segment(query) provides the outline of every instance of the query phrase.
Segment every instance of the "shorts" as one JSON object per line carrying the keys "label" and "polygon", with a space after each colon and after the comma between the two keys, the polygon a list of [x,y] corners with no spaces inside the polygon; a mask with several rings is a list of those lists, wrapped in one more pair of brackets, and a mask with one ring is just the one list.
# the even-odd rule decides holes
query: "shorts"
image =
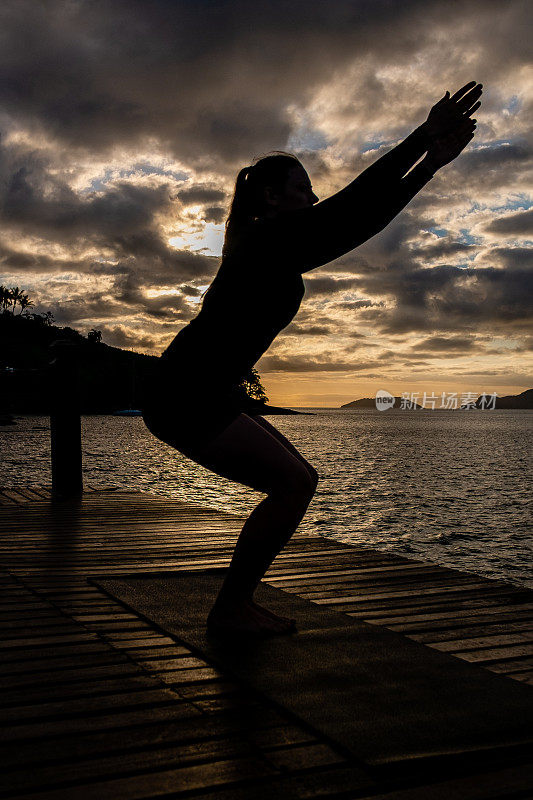
{"label": "shorts", "polygon": [[143,409],[143,419],[150,432],[159,439],[187,455],[208,444],[234,421],[242,412],[247,410],[242,398],[235,397],[231,391],[209,403],[203,398],[190,397],[171,403],[149,405]]}

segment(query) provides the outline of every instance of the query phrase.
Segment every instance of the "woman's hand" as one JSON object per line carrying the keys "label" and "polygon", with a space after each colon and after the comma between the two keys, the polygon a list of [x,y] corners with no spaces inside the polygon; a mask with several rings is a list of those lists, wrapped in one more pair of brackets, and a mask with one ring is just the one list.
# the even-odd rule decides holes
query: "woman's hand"
{"label": "woman's hand", "polygon": [[474,136],[475,126],[476,120],[465,119],[446,135],[436,139],[429,147],[427,153],[422,162],[427,167],[433,172],[450,162],[458,156]]}
{"label": "woman's hand", "polygon": [[482,85],[472,81],[461,88],[450,98],[448,90],[442,99],[433,106],[426,121],[421,127],[429,138],[431,140],[442,138],[457,128],[460,123],[467,119],[480,107],[481,103],[478,99],[482,92]]}

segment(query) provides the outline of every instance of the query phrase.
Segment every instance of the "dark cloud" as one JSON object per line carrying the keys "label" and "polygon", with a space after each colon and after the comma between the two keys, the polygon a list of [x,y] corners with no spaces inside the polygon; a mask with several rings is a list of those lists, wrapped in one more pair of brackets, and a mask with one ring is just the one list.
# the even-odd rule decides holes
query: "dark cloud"
{"label": "dark cloud", "polygon": [[205,204],[209,203],[222,202],[225,198],[225,192],[215,188],[199,185],[192,186],[180,191],[178,195],[179,199],[183,204],[188,205]]}
{"label": "dark cloud", "polygon": [[196,287],[192,286],[188,284],[183,284],[179,287],[182,294],[187,296],[194,297],[199,297],[201,293],[200,289]]}
{"label": "dark cloud", "polygon": [[444,337],[435,336],[426,339],[412,346],[412,350],[425,350],[438,352],[461,351],[470,350],[475,347],[475,341],[471,338],[458,336]]}
{"label": "dark cloud", "polygon": [[360,300],[354,300],[350,301],[344,301],[333,304],[337,308],[341,308],[349,310],[355,310],[363,308],[378,307],[382,307],[386,304],[382,301]]}
{"label": "dark cloud", "polygon": [[489,233],[493,233],[516,236],[533,236],[533,209],[511,214],[499,218],[484,226],[484,230]]}
{"label": "dark cloud", "polygon": [[[191,206],[201,206],[194,224],[223,223],[237,170],[262,153],[294,146],[318,184],[333,192],[426,118],[429,98],[472,77],[483,81],[487,89],[479,139],[430,183],[392,224],[360,248],[305,279],[308,305],[286,333],[310,337],[339,332],[356,340],[364,334],[342,330],[346,320],[320,318],[324,310],[351,312],[375,336],[425,334],[424,353],[460,352],[452,343],[488,329],[519,334],[527,329],[530,251],[519,241],[516,247],[495,247],[489,235],[522,237],[530,230],[531,212],[512,213],[482,224],[488,239],[472,245],[455,233],[436,241],[426,232],[445,225],[455,232],[475,221],[476,206],[485,209],[510,193],[524,193],[532,148],[522,87],[508,97],[530,55],[529,6],[520,0],[465,0],[451,11],[445,0],[409,0],[403,3],[342,0],[336,3],[226,0],[215,3],[174,0],[92,2],[5,0],[1,8],[0,93],[0,268],[5,275],[42,275],[41,295],[69,323],[103,319],[115,343],[153,347],[198,309],[194,301],[217,270],[217,258],[168,244],[191,224]],[[320,355],[310,360],[300,356],[283,360],[297,371],[363,369],[348,362]],[[54,286],[54,275],[72,274],[72,287]],[[314,131],[313,113],[330,124]]]}
{"label": "dark cloud", "polygon": [[284,335],[294,335],[319,336],[328,334],[333,331],[329,326],[312,325],[310,326],[302,325],[292,322],[284,331]]}
{"label": "dark cloud", "polygon": [[131,330],[120,325],[104,325],[98,327],[102,334],[102,339],[104,343],[115,347],[131,349],[152,350],[158,343],[158,338],[136,331],[132,332]]}
{"label": "dark cloud", "polygon": [[209,207],[204,210],[204,218],[207,223],[211,222],[215,224],[219,224],[223,222],[227,216],[228,212],[226,208],[214,206],[215,207]]}
{"label": "dark cloud", "polygon": [[154,215],[171,206],[168,184],[162,184],[152,187],[137,185],[127,182],[119,182],[100,193],[95,192],[82,195],[72,189],[64,179],[55,175],[52,160],[20,146],[0,146],[0,200],[3,223],[10,228],[64,243],[81,238],[103,242],[154,224]]}
{"label": "dark cloud", "polygon": [[474,172],[484,172],[490,170],[506,168],[511,167],[515,164],[521,164],[527,161],[531,158],[532,152],[531,148],[525,143],[521,143],[513,144],[505,143],[468,150],[464,152],[461,157],[460,168],[462,173]]}
{"label": "dark cloud", "polygon": [[176,322],[185,322],[192,316],[191,311],[181,295],[166,295],[155,297],[148,297],[136,287],[129,288],[125,287],[122,292],[106,293],[101,292],[95,293],[88,292],[83,294],[68,293],[59,301],[53,301],[47,305],[52,312],[58,324],[64,324],[73,325],[78,323],[106,321],[120,319],[133,314],[146,319],[157,320],[172,320]]}
{"label": "dark cloud", "polygon": [[[479,2],[464,2],[450,20],[440,0],[410,0],[404,3],[354,3],[350,0],[328,4],[295,0],[289,8],[280,0],[259,0],[253,4],[240,0],[213,3],[159,0],[124,0],[72,3],[62,0],[36,4],[27,0],[5,0],[3,6],[3,62],[0,101],[9,113],[41,127],[71,148],[109,151],[118,141],[129,147],[155,137],[182,158],[201,161],[207,152],[231,160],[245,160],[248,155],[285,146],[291,128],[286,106],[305,99],[311,89],[329,79],[355,55],[384,64],[410,62],[417,47],[434,35],[435,27],[450,27],[455,34],[475,23],[479,31]],[[526,19],[525,10],[515,1],[512,29],[499,28],[496,39],[509,64],[517,57],[517,16]],[[389,101],[373,69],[359,88],[370,109],[379,110]],[[483,4],[486,20],[499,6],[495,0]]]}
{"label": "dark cloud", "polygon": [[306,297],[311,297],[325,295],[329,295],[355,288],[359,285],[359,278],[353,278],[339,279],[331,277],[317,277],[309,278],[307,272],[305,279]]}
{"label": "dark cloud", "polygon": [[363,362],[356,362],[348,359],[344,361],[338,359],[332,354],[331,360],[322,354],[321,358],[317,358],[309,356],[290,356],[266,355],[262,357],[258,363],[258,367],[260,371],[265,373],[276,372],[353,372],[362,370],[379,364],[378,360]]}
{"label": "dark cloud", "polygon": [[476,252],[478,248],[472,245],[444,240],[442,240],[437,243],[424,246],[420,248],[413,248],[412,253],[413,257],[418,257],[422,260],[428,261],[434,259],[441,259],[459,254],[463,254],[467,257]]}
{"label": "dark cloud", "polygon": [[45,254],[22,252],[17,251],[5,245],[0,244],[0,269],[5,274],[35,272],[45,276],[50,273],[67,272],[86,272],[94,268],[95,272],[101,266],[89,260],[71,258],[63,260]]}
{"label": "dark cloud", "polygon": [[511,269],[517,267],[521,267],[525,268],[529,267],[533,267],[533,249],[529,247],[523,247],[501,248],[492,248],[490,255],[500,261],[506,268]]}
{"label": "dark cloud", "polygon": [[145,287],[139,284],[138,276],[132,272],[127,272],[116,279],[114,287],[114,299],[127,308],[130,315],[134,310],[153,317],[173,318],[177,316],[188,319],[192,314],[182,295],[172,294],[164,294],[153,297],[146,295]]}
{"label": "dark cloud", "polygon": [[390,309],[371,309],[367,311],[382,333],[392,334],[428,331],[481,330],[486,332],[488,326],[493,326],[500,331],[510,332],[509,326],[515,330],[529,330],[531,322],[531,306],[530,299],[533,288],[533,272],[518,266],[505,269],[487,268],[463,268],[444,265],[438,267],[405,271],[394,270],[374,276],[364,275],[363,288],[369,294],[377,293],[390,295],[394,300],[394,307]]}

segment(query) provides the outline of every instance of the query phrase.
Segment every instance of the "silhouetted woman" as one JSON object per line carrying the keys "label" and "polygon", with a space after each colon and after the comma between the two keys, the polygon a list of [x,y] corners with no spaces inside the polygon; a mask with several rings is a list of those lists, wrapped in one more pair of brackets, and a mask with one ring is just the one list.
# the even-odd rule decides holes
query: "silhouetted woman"
{"label": "silhouetted woman", "polygon": [[[481,86],[471,82],[450,97],[448,92],[430,111],[427,121],[342,190],[319,204],[302,163],[288,154],[272,154],[239,171],[228,221],[220,268],[205,295],[199,314],[181,330],[160,358],[160,379],[153,382],[144,410],[145,423],[154,435],[213,472],[267,495],[248,517],[239,537],[227,575],[207,621],[210,628],[219,632],[242,632],[267,635],[294,631],[294,621],[278,616],[254,603],[253,592],[272,562],[301,522],[319,481],[316,470],[278,430],[260,416],[249,415],[235,388],[297,313],[305,291],[302,274],[336,259],[380,232],[431,178],[436,170],[457,156],[474,135],[475,121],[469,117],[478,108]],[[426,153],[420,164],[411,168]]]}

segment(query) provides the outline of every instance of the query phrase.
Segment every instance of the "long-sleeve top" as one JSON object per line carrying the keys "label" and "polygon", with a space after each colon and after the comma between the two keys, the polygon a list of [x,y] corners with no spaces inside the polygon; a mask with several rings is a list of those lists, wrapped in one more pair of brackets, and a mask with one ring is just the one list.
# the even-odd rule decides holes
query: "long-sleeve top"
{"label": "long-sleeve top", "polygon": [[416,130],[402,142],[371,165],[344,189],[315,205],[256,221],[248,226],[230,253],[223,258],[217,273],[204,297],[200,312],[177,335],[161,357],[168,380],[175,381],[181,392],[191,392],[203,397],[212,386],[218,390],[236,386],[264,353],[281,330],[289,324],[299,309],[305,290],[301,274],[327,263],[357,247],[383,229],[432,177],[433,173],[422,163],[411,169],[427,149],[428,142],[423,127]]}

